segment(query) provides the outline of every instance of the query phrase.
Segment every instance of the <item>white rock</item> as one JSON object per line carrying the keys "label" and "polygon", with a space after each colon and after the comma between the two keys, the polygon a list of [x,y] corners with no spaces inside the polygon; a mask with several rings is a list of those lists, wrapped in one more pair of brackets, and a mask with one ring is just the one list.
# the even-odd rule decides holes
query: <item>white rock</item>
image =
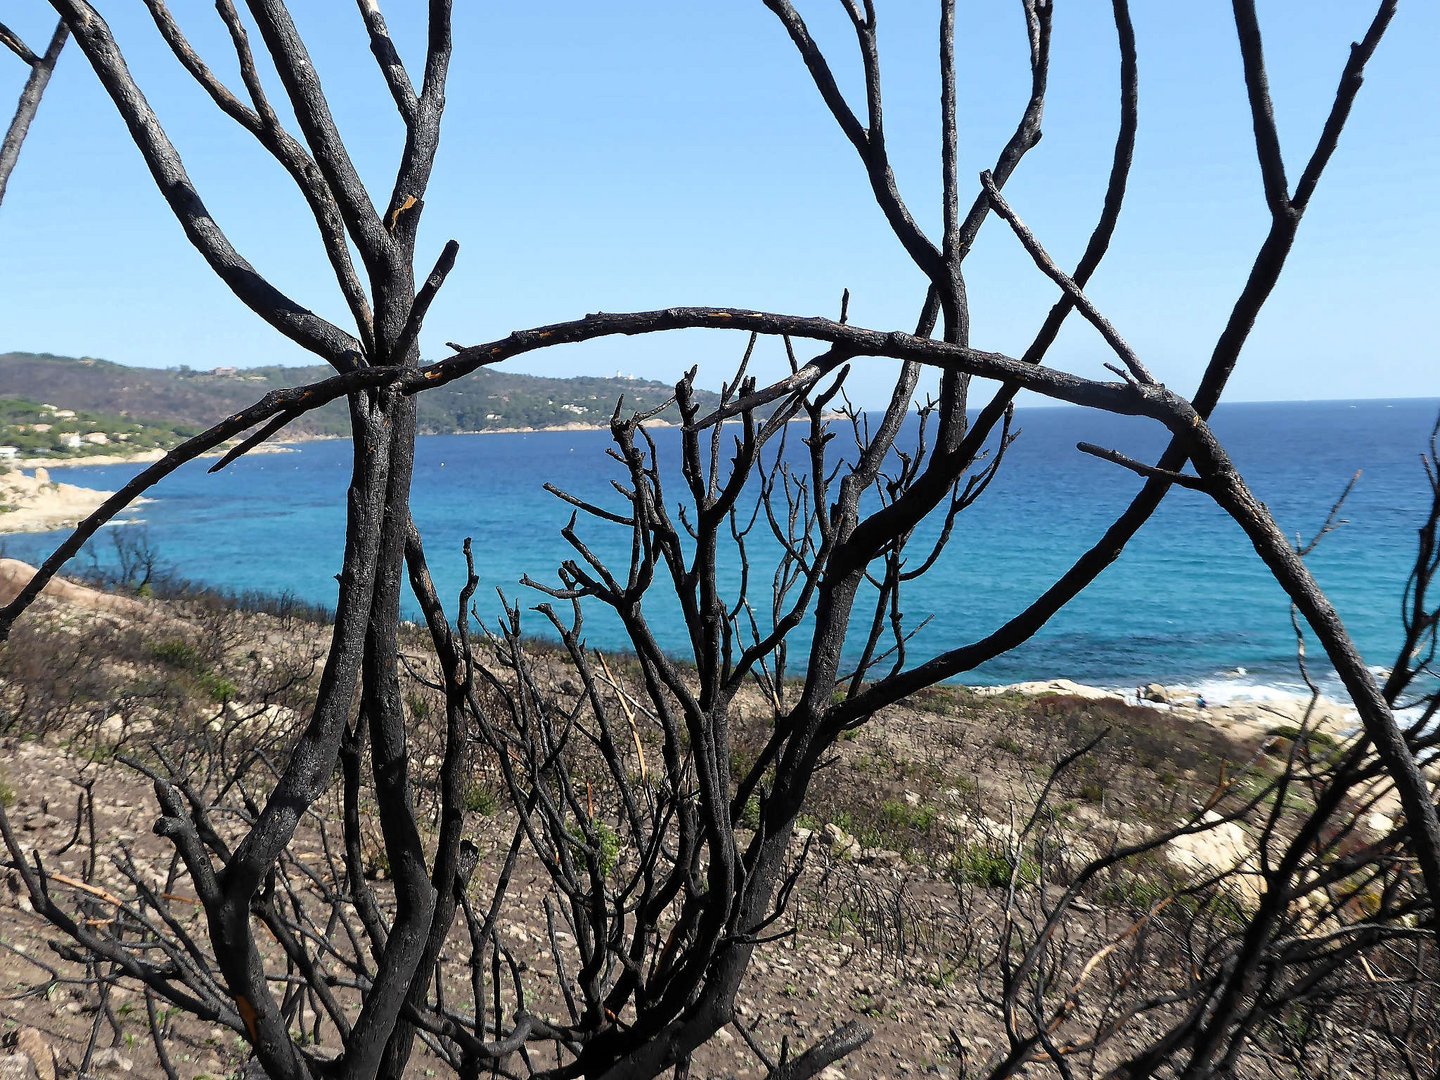
{"label": "white rock", "polygon": [[28,1055],[22,1054],[0,1057],[0,1080],[39,1080],[34,1061]]}
{"label": "white rock", "polygon": [[858,841],[835,823],[827,823],[824,827],[822,834],[823,838],[834,854],[841,857],[849,857],[859,853],[860,847]]}
{"label": "white rock", "polygon": [[108,1070],[112,1072],[128,1073],[132,1071],[134,1067],[133,1061],[123,1055],[114,1046],[95,1051],[91,1063],[92,1071]]}

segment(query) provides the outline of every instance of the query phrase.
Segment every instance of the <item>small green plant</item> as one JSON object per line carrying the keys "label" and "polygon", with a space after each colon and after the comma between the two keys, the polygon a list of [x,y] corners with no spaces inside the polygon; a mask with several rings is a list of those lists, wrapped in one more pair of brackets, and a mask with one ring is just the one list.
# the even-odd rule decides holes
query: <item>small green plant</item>
{"label": "small green plant", "polygon": [[1012,736],[1006,734],[997,737],[994,741],[994,746],[998,749],[1004,752],[1019,756],[1023,754],[1025,749],[1021,743]]}
{"label": "small green plant", "polygon": [[1309,758],[1321,763],[1337,761],[1344,751],[1344,743],[1329,732],[1303,728],[1293,725],[1283,725],[1269,730],[1266,745],[1267,752],[1276,758],[1284,758],[1289,755],[1292,744],[1298,749],[1302,759]]}
{"label": "small green plant", "polygon": [[980,789],[978,781],[972,777],[964,775],[957,775],[948,778],[948,783],[956,795],[968,798],[977,795]]}
{"label": "small green plant", "polygon": [[938,817],[938,811],[933,807],[921,804],[913,806],[904,801],[888,799],[882,803],[880,810],[882,821],[888,830],[913,832],[924,835],[930,832]]}
{"label": "small green plant", "polygon": [[1145,911],[1150,909],[1173,895],[1173,890],[1169,883],[1135,873],[1121,873],[1100,889],[1099,900],[1107,905]]}
{"label": "small green plant", "polygon": [[231,681],[213,673],[204,673],[197,681],[199,686],[208,697],[215,702],[221,704],[233,700],[238,692],[238,687]]}
{"label": "small green plant", "polygon": [[732,776],[746,776],[755,765],[757,758],[755,753],[748,748],[732,747],[730,751],[729,758]]}
{"label": "small green plant", "polygon": [[602,877],[608,877],[618,863],[620,850],[620,840],[616,831],[603,821],[591,820],[590,831],[594,835],[597,847],[593,849],[588,846],[583,831],[577,826],[567,832],[573,857],[579,860],[583,860],[591,853],[598,855],[599,869]]}
{"label": "small green plant", "polygon": [[66,740],[66,748],[72,753],[91,764],[104,764],[114,760],[118,750],[112,745],[96,743],[87,738]]}
{"label": "small green plant", "polygon": [[373,854],[366,869],[369,876],[376,880],[390,880],[393,876],[389,855],[381,850]]}
{"label": "small green plant", "polygon": [[489,817],[495,814],[499,806],[499,798],[495,790],[488,785],[481,783],[476,783],[468,787],[464,795],[464,808],[467,812],[476,814],[483,817]]}
{"label": "small green plant", "polygon": [[177,639],[167,639],[150,644],[148,651],[151,657],[175,669],[199,674],[207,671],[209,666],[199,649],[188,642]]}
{"label": "small green plant", "polygon": [[1107,905],[1143,911],[1164,907],[1192,922],[1202,915],[1212,923],[1235,930],[1248,924],[1248,915],[1238,899],[1223,884],[1197,890],[1189,877],[1153,853],[1133,861],[1128,869],[1120,870],[1098,890],[1097,899]]}
{"label": "small green plant", "polygon": [[829,815],[830,821],[841,830],[855,838],[862,848],[869,848],[883,846],[884,838],[871,819],[863,819],[847,810],[841,809],[833,812]]}
{"label": "small green plant", "polygon": [[743,827],[753,831],[759,829],[761,810],[760,801],[758,795],[752,795],[747,799],[740,816],[739,824]]}
{"label": "small green plant", "polygon": [[958,968],[937,960],[935,967],[927,970],[923,977],[925,983],[933,989],[938,990],[947,990],[954,986],[958,980]]}
{"label": "small green plant", "polygon": [[1009,885],[1013,876],[1019,884],[1032,884],[1040,879],[1039,865],[1023,856],[1016,862],[1012,854],[997,843],[989,841],[960,843],[952,855],[946,876],[957,882],[991,888],[1001,888]]}
{"label": "small green plant", "polygon": [[1339,745],[1339,740],[1327,732],[1316,730],[1306,730],[1294,725],[1282,725],[1272,729],[1267,733],[1272,737],[1281,738],[1293,741],[1302,741],[1307,743],[1313,748],[1333,749]]}
{"label": "small green plant", "polygon": [[825,928],[827,935],[833,940],[841,940],[861,927],[861,912],[850,903],[840,903],[827,921]]}
{"label": "small green plant", "polygon": [[16,798],[16,791],[5,776],[0,775],[0,806],[7,809],[14,805]]}
{"label": "small green plant", "polygon": [[1310,1042],[1319,1034],[1320,1028],[1316,1018],[1309,1010],[1293,1008],[1282,1009],[1275,1017],[1265,1020],[1265,1026],[1272,1029],[1275,1035],[1281,1038],[1290,1045],[1304,1045]]}
{"label": "small green plant", "polygon": [[960,703],[960,695],[954,688],[942,686],[930,686],[919,691],[910,698],[911,704],[926,711],[943,716],[959,713]]}

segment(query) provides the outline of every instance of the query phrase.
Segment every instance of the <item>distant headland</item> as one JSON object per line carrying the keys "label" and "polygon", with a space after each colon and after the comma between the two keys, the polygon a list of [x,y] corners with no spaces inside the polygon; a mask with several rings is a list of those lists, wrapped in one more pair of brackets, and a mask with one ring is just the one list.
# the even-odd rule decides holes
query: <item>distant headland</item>
{"label": "distant headland", "polygon": [[[57,465],[96,458],[143,459],[250,405],[270,391],[317,381],[335,373],[326,366],[269,366],[153,369],[127,366],[96,358],[73,358],[41,353],[0,352],[0,466],[7,460]],[[622,396],[627,409],[645,411],[660,407],[674,391],[669,384],[623,376],[557,378],[484,370],[420,396],[417,420],[421,434],[588,428],[607,425]],[[339,400],[298,418],[283,432],[286,439],[348,435],[346,404]],[[716,394],[696,391],[701,408],[714,407]],[[663,419],[679,419],[673,405]]]}

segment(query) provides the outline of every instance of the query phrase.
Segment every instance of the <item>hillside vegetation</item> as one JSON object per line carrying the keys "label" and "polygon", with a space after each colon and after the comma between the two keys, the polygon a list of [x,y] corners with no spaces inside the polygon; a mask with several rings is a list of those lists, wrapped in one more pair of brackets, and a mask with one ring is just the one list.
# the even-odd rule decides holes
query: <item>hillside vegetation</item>
{"label": "hillside vegetation", "polygon": [[[0,396],[161,426],[201,429],[247,406],[271,390],[314,382],[334,373],[324,366],[193,369],[187,366],[165,369],[131,367],[99,359],[12,352],[0,354]],[[627,409],[650,410],[667,400],[674,388],[661,382],[617,377],[550,378],[483,369],[459,381],[420,396],[419,431],[429,434],[607,423],[622,395]],[[345,404],[340,400],[297,419],[286,432],[307,435],[348,434]],[[697,393],[702,408],[714,404],[714,394]]]}
{"label": "hillside vegetation", "polygon": [[12,447],[19,457],[76,457],[97,452],[135,452],[168,447],[196,433],[199,427],[182,423],[143,421],[108,413],[79,410],[18,398],[0,397],[0,447]]}

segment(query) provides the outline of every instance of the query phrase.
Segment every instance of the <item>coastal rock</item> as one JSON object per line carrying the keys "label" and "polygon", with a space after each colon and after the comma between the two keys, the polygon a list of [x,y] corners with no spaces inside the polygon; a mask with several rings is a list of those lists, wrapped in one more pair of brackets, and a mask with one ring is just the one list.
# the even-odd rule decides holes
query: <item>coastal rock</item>
{"label": "coastal rock", "polygon": [[971,692],[985,696],[1014,693],[1030,696],[1059,695],[1091,699],[1115,698],[1117,695],[1110,691],[1065,679],[1041,680],[991,687],[974,687]]}
{"label": "coastal rock", "polygon": [[1158,683],[1151,683],[1144,686],[1143,691],[1143,700],[1159,703],[1171,703],[1173,695],[1168,688]]}
{"label": "coastal rock", "polygon": [[95,510],[111,493],[51,481],[42,469],[32,476],[16,470],[0,475],[0,532],[37,532],[72,526]]}

